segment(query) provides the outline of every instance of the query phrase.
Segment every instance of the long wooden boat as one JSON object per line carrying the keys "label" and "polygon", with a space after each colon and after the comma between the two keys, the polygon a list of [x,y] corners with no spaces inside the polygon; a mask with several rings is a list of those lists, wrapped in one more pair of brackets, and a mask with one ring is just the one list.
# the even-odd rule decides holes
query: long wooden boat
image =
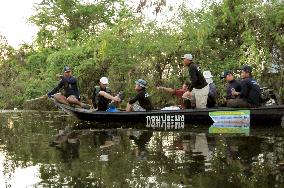
{"label": "long wooden boat", "polygon": [[147,123],[147,125],[156,124],[161,124],[165,123],[169,126],[178,126],[183,124],[183,123],[187,124],[204,125],[212,125],[213,121],[209,114],[213,112],[233,112],[243,110],[249,111],[250,121],[250,125],[280,125],[282,120],[284,122],[284,105],[267,106],[263,107],[247,109],[222,107],[206,109],[197,109],[175,110],[156,110],[144,112],[129,112],[121,111],[115,112],[97,111],[84,109],[80,108],[76,108],[71,106],[59,103],[53,99],[52,99],[56,106],[62,110],[76,117],[81,120],[96,122],[124,122],[143,123]]}

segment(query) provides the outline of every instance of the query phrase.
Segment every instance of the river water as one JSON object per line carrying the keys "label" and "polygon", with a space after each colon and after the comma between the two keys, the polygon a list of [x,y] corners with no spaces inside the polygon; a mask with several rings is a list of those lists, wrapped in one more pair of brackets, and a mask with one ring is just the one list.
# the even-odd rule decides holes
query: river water
{"label": "river water", "polygon": [[284,129],[279,125],[268,126],[262,125],[253,127],[245,126],[236,128],[232,126],[222,126],[216,127],[192,125],[184,125],[176,127],[158,127],[139,124],[100,124],[79,121],[72,117],[60,112],[12,111],[1,111],[0,120],[0,187],[90,187],[216,187],[284,187]]}

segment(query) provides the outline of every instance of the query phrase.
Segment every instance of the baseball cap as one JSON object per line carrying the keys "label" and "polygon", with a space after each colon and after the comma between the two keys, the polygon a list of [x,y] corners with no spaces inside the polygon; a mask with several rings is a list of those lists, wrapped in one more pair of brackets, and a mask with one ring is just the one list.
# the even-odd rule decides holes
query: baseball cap
{"label": "baseball cap", "polygon": [[72,70],[67,66],[64,67],[64,72],[70,72]]}
{"label": "baseball cap", "polygon": [[193,58],[192,54],[185,54],[185,55],[180,58],[183,59],[193,60]]}
{"label": "baseball cap", "polygon": [[232,74],[233,74],[231,71],[227,70],[228,71],[224,71],[220,77],[220,79],[222,79],[226,78],[227,75]]}
{"label": "baseball cap", "polygon": [[139,80],[135,81],[136,84],[144,88],[147,88],[147,82],[146,81],[142,79],[137,79]]}
{"label": "baseball cap", "polygon": [[204,71],[203,74],[204,78],[207,79],[212,78],[213,77],[210,71]]}
{"label": "baseball cap", "polygon": [[252,67],[251,67],[247,65],[246,65],[240,70],[242,70],[248,73],[252,73]]}
{"label": "baseball cap", "polygon": [[108,79],[107,77],[101,77],[100,80],[101,83],[104,84],[109,84]]}

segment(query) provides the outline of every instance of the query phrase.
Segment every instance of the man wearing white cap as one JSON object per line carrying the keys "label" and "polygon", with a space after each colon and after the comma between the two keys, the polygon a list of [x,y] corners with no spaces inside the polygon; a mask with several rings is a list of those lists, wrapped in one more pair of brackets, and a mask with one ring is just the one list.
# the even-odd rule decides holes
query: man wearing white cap
{"label": "man wearing white cap", "polygon": [[109,105],[110,102],[112,101],[116,102],[120,102],[121,100],[118,95],[114,97],[111,95],[111,91],[109,87],[107,87],[109,83],[108,78],[106,77],[101,77],[99,82],[99,86],[96,86],[94,90],[92,100],[94,108],[97,108],[99,112],[100,111],[105,111],[108,109]]}
{"label": "man wearing white cap", "polygon": [[208,95],[209,91],[209,86],[206,81],[198,66],[193,62],[193,56],[190,54],[186,54],[182,57],[184,66],[188,66],[190,80],[191,82],[191,86],[190,91],[186,92],[183,97],[186,98],[190,98],[192,101],[196,103],[196,108],[206,108]]}

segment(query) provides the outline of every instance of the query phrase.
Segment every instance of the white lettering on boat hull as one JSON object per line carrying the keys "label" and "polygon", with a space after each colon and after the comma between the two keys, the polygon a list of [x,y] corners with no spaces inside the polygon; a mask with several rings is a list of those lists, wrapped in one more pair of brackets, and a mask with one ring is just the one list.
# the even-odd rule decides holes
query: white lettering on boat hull
{"label": "white lettering on boat hull", "polygon": [[146,116],[146,118],[147,122],[146,127],[151,128],[164,128],[165,130],[170,129],[184,129],[184,115],[171,115],[163,114],[165,115],[150,116]]}

